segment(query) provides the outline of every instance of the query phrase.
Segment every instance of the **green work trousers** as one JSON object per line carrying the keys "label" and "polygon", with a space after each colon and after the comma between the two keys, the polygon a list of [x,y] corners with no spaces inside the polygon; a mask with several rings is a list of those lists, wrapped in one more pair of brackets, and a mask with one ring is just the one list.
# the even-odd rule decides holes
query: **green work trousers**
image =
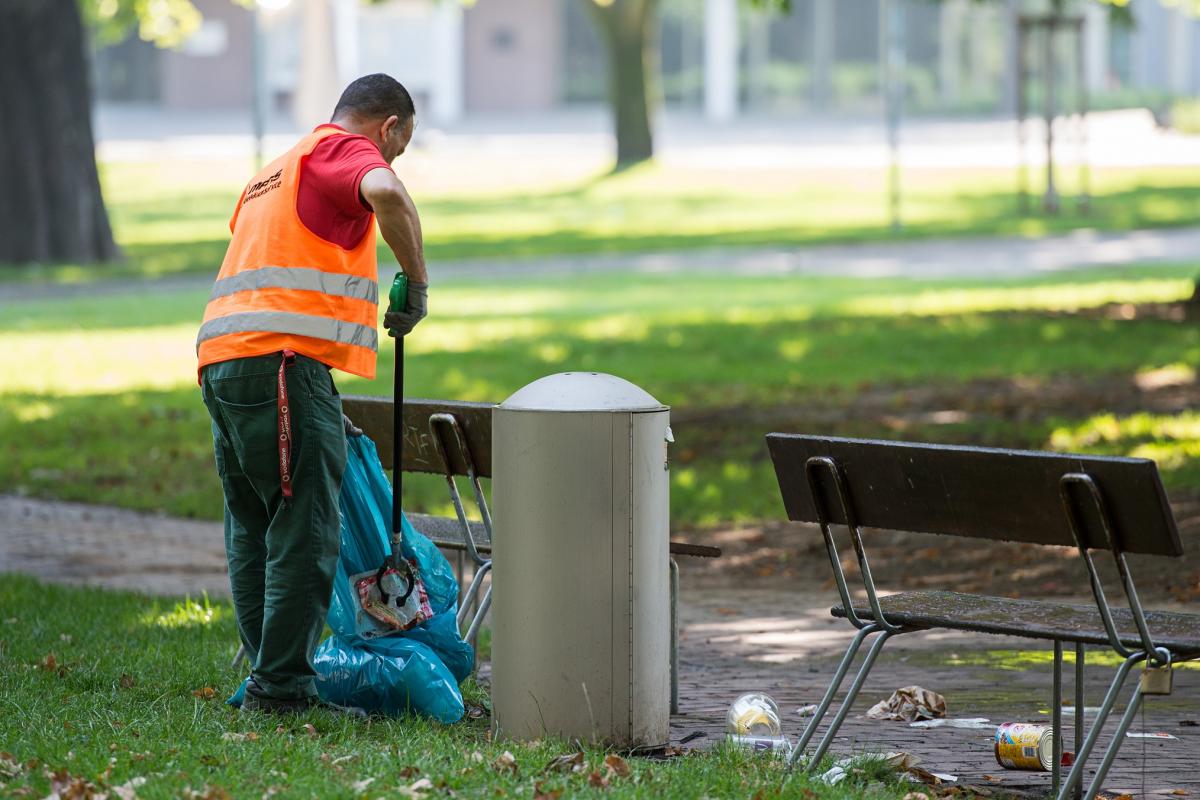
{"label": "green work trousers", "polygon": [[298,355],[286,371],[292,434],[292,499],[285,501],[281,487],[278,422],[277,381],[281,353],[210,364],[202,372],[203,398],[211,416],[216,466],[224,491],[225,542],[231,588],[240,636],[258,686],[271,697],[296,698],[315,695],[315,674],[312,659],[325,624],[339,551],[339,492],[347,456],[341,402],[328,369],[320,362]]}

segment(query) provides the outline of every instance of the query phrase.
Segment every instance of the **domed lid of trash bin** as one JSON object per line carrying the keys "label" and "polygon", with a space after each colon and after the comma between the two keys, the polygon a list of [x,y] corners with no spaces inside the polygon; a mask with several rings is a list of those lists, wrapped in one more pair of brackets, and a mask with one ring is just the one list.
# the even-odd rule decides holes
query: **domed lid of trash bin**
{"label": "domed lid of trash bin", "polygon": [[667,410],[665,406],[644,390],[629,381],[609,374],[593,372],[567,372],[544,377],[520,389],[499,405],[500,409],[524,411],[582,411],[643,412]]}

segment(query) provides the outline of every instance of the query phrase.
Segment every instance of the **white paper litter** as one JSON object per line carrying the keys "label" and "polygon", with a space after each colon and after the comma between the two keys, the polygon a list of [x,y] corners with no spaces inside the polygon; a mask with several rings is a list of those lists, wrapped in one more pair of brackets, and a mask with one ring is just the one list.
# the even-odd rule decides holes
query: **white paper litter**
{"label": "white paper litter", "polygon": [[1130,738],[1163,739],[1164,740],[1175,740],[1179,737],[1163,732],[1142,733],[1134,732],[1127,732],[1125,737]]}
{"label": "white paper litter", "polygon": [[923,720],[910,723],[908,727],[924,729],[945,727],[969,729],[989,729],[994,727],[987,718],[938,718],[940,719]]}
{"label": "white paper litter", "polygon": [[[1063,706],[1060,713],[1064,716],[1074,716],[1076,711],[1074,706]],[[1100,711],[1100,707],[1084,707],[1084,714],[1096,714]],[[1052,709],[1044,709],[1038,712],[1041,714],[1048,715],[1052,714]]]}
{"label": "white paper litter", "polygon": [[802,717],[814,716],[819,705],[814,704],[802,706],[796,709],[796,714]]}
{"label": "white paper litter", "polygon": [[837,785],[845,779],[852,768],[879,761],[886,762],[898,771],[904,771],[920,763],[920,759],[911,754],[903,752],[894,752],[886,754],[862,754],[857,756],[844,758],[837,761],[831,769],[821,775],[819,779],[828,785]]}

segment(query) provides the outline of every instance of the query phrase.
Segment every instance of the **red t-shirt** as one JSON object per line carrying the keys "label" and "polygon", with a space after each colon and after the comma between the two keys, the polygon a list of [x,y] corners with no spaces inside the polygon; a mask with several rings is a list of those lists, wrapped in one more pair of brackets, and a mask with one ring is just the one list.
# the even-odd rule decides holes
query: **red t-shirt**
{"label": "red t-shirt", "polygon": [[[367,233],[371,224],[372,209],[360,193],[361,180],[366,173],[379,167],[390,168],[378,149],[369,139],[360,135],[338,135],[323,139],[302,162],[297,199],[297,212],[303,224],[319,237],[346,249],[354,249]],[[331,127],[341,130],[340,126],[330,124],[317,127]]]}

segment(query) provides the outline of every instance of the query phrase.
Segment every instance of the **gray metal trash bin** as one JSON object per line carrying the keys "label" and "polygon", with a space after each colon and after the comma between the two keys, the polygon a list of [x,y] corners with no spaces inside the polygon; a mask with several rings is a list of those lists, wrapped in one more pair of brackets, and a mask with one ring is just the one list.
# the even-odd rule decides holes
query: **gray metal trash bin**
{"label": "gray metal trash bin", "polygon": [[493,521],[494,525],[492,695],[494,728],[499,735],[528,740],[550,735],[609,743],[621,747],[656,747],[669,742],[669,477],[666,447],[669,440],[669,409],[637,386],[611,375],[575,372],[549,376],[524,387],[493,410]]}

